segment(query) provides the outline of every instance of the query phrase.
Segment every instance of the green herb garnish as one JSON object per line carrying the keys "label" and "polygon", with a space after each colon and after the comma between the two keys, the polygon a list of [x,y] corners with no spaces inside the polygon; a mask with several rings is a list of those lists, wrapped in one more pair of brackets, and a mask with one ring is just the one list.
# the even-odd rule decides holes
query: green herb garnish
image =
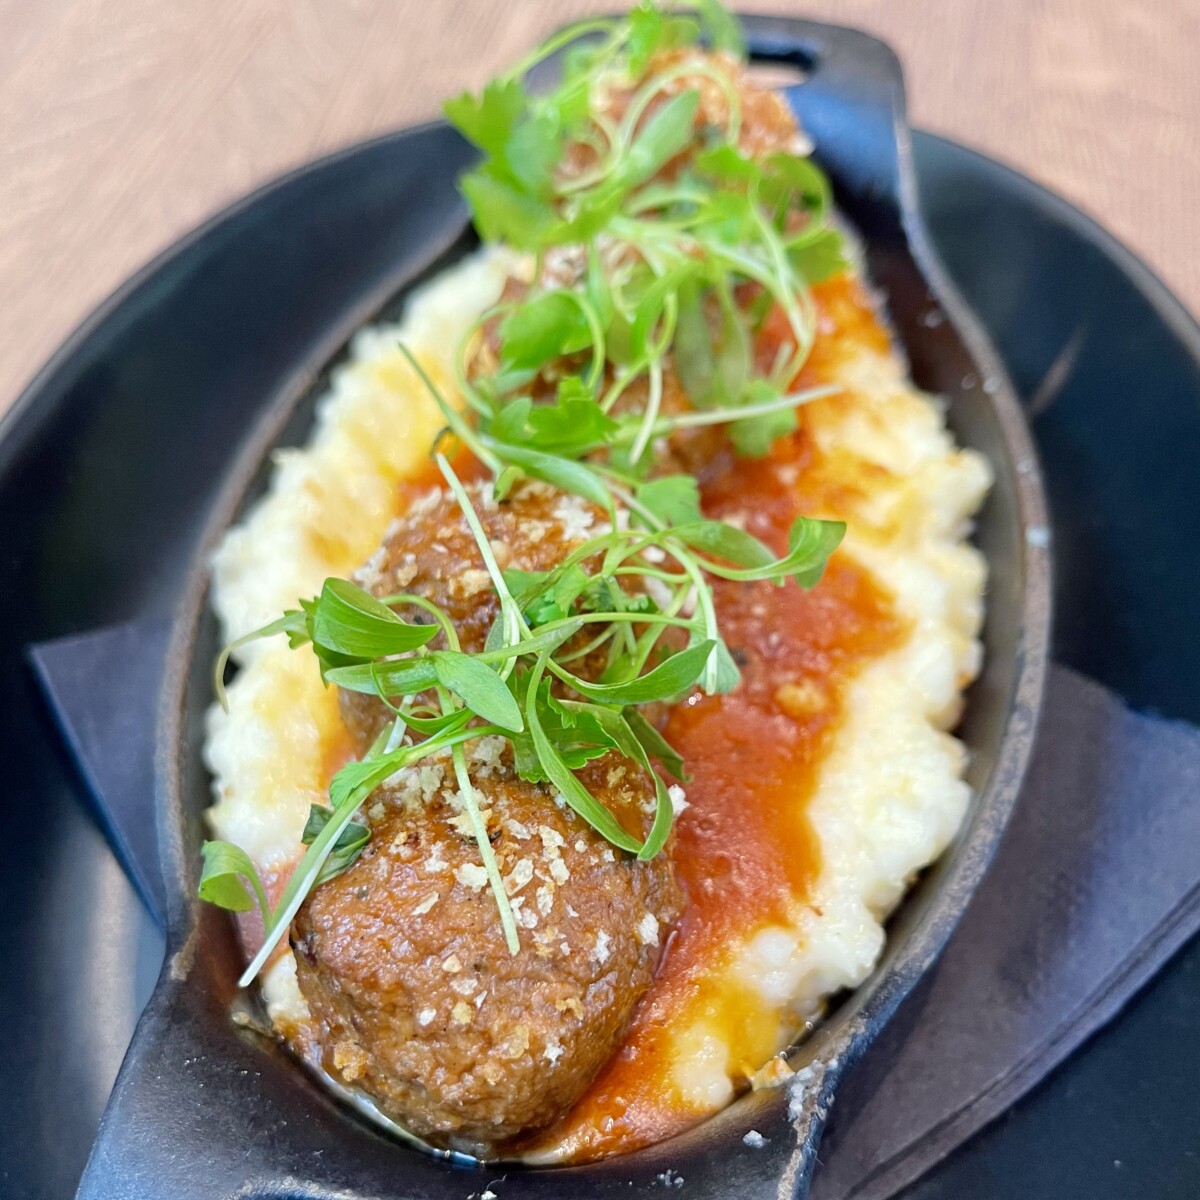
{"label": "green herb garnish", "polygon": [[[718,626],[710,579],[814,586],[845,529],[840,523],[797,518],[782,556],[743,530],[703,515],[697,481],[686,475],[656,475],[655,443],[689,428],[723,423],[737,453],[759,457],[796,426],[795,408],[833,389],[793,390],[815,335],[808,285],[845,266],[826,179],[813,164],[785,153],[750,157],[742,151],[740,98],[729,59],[692,53],[701,37],[726,55],[744,55],[737,23],[715,0],[703,0],[695,16],[664,12],[647,1],[620,20],[591,20],[555,36],[511,73],[446,105],[447,116],[484,154],[461,183],[481,237],[530,252],[533,275],[522,297],[483,314],[459,349],[456,377],[464,408],[449,403],[407,348],[401,348],[443,412],[448,434],[490,471],[497,500],[527,476],[579,497],[607,514],[607,527],[585,539],[549,572],[501,571],[464,485],[440,452],[436,462],[477,543],[501,609],[482,652],[464,654],[451,621],[434,603],[415,594],[375,598],[345,580],[328,579],[320,595],[245,639],[286,633],[293,648],[311,642],[325,682],[382,699],[394,718],[367,756],[342,768],[330,784],[330,807],[314,806],[304,835],[305,851],[275,909],[270,910],[249,858],[226,843],[206,843],[201,896],[229,909],[263,909],[265,942],[240,982],[252,980],[311,889],[352,865],[371,835],[354,817],[369,794],[393,773],[432,755],[448,755],[511,950],[518,950],[517,930],[469,775],[464,743],[490,734],[507,738],[521,779],[551,785],[581,818],[619,849],[645,860],[660,852],[671,830],[672,804],[658,770],[684,778],[684,764],[639,706],[735,688],[739,673]],[[587,790],[578,773],[590,760],[619,753],[654,782],[655,814],[645,839],[635,837]],[[542,96],[528,93],[522,77],[532,64],[568,45],[558,86]],[[771,310],[783,313],[788,333],[771,362],[760,362],[755,343]],[[689,406],[665,405],[667,373],[679,379]],[[220,699],[228,649],[216,665]]]}

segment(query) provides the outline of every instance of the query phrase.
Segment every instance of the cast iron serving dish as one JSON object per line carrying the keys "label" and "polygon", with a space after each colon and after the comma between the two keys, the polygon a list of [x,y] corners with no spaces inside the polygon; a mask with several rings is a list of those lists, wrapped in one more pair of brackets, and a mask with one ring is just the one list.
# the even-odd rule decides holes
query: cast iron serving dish
{"label": "cast iron serving dish", "polygon": [[[534,1170],[506,1165],[466,1169],[402,1145],[342,1108],[278,1046],[232,1019],[242,961],[232,921],[194,898],[209,781],[199,753],[218,633],[207,607],[207,555],[230,521],[262,491],[269,449],[305,438],[318,392],[356,327],[396,310],[407,288],[474,244],[455,180],[474,154],[448,126],[436,122],[353,151],[361,162],[383,156],[391,168],[374,171],[359,210],[321,221],[322,201],[348,156],[338,156],[292,177],[286,201],[313,214],[289,249],[289,264],[268,289],[272,311],[255,330],[224,319],[220,293],[235,281],[200,274],[163,285],[209,290],[205,327],[194,330],[241,367],[218,381],[233,391],[209,398],[220,421],[201,403],[180,419],[194,423],[185,471],[196,477],[197,513],[204,528],[159,529],[151,496],[130,507],[128,532],[195,556],[184,601],[176,615],[159,707],[156,782],[158,832],[166,895],[166,962],[118,1079],[78,1194],[88,1200],[206,1200],[231,1196],[459,1200],[492,1186],[501,1196],[582,1198],[650,1194],[682,1176],[693,1200],[804,1196],[813,1170],[821,1131],[838,1083],[938,953],[986,869],[1016,797],[1033,739],[1047,650],[1050,577],[1042,490],[1032,446],[1001,365],[931,253],[917,210],[899,64],[885,45],[859,32],[800,20],[748,16],[743,23],[753,59],[800,67],[806,79],[787,91],[844,211],[865,237],[869,274],[882,291],[917,386],[946,397],[955,436],[990,458],[997,480],[978,525],[978,542],[990,563],[984,670],[971,691],[960,732],[969,749],[974,804],[956,842],[914,887],[891,922],[885,956],[866,984],[835,1003],[823,1025],[791,1055],[808,1086],[751,1093],[684,1135],[628,1156],[581,1166]],[[769,1138],[762,1149],[743,1144],[751,1127]],[[197,237],[221,237],[219,222]],[[224,480],[213,505],[213,478]]]}

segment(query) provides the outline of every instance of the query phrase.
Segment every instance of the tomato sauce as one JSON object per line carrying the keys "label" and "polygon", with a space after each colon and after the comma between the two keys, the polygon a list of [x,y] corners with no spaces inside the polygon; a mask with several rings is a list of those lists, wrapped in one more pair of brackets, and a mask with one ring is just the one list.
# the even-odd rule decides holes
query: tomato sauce
{"label": "tomato sauce", "polygon": [[[397,484],[393,511],[397,516],[406,513],[417,500],[433,489],[445,486],[445,480],[437,463],[432,455],[412,470]],[[449,456],[451,465],[459,480],[465,484],[477,482],[490,477],[485,467],[466,449],[460,447],[454,454]]]}
{"label": "tomato sauce", "polygon": [[[778,1048],[778,1014],[763,1014],[759,995],[721,970],[748,935],[767,924],[792,925],[820,870],[819,848],[805,809],[832,738],[842,719],[845,686],[864,665],[898,645],[905,631],[888,594],[850,556],[835,552],[819,585],[806,592],[789,580],[784,586],[715,582],[713,590],[720,627],[742,675],[739,688],[723,697],[695,693],[669,714],[663,731],[687,764],[687,806],[677,821],[671,849],[688,905],[671,935],[656,980],[638,1008],[624,1044],[573,1110],[556,1126],[536,1138],[534,1148],[567,1145],[576,1161],[630,1151],[679,1132],[707,1114],[682,1100],[671,1081],[675,1032],[702,1019],[735,1051],[731,1068],[746,1081]],[[781,554],[797,515],[836,517],[876,470],[853,457],[825,460],[806,428],[805,410],[800,408],[797,432],[778,441],[764,459],[739,459],[722,438],[699,477],[704,511],[736,522]],[[836,381],[846,352],[860,347],[885,352],[890,342],[861,283],[845,275],[814,289],[819,329],[812,353],[795,383],[797,389]],[[791,332],[779,310],[768,315],[755,349],[762,366],[772,363]],[[432,459],[399,485],[397,512],[443,480]],[[353,753],[348,734],[326,746],[324,768],[330,777]],[[458,453],[453,466],[464,482],[487,474],[469,454]],[[262,937],[255,914],[243,914],[243,935],[252,946]],[[268,882],[273,893],[283,888],[287,866]],[[848,400],[834,395],[817,403],[836,406]]]}
{"label": "tomato sauce", "polygon": [[[568,1144],[576,1160],[630,1151],[681,1131],[705,1114],[682,1101],[670,1082],[672,1034],[702,1018],[735,1050],[735,1067],[748,1077],[775,1052],[778,1022],[763,1017],[758,996],[735,985],[719,970],[746,935],[768,923],[792,923],[820,868],[818,848],[805,811],[819,768],[842,717],[844,687],[863,665],[898,645],[905,629],[887,593],[849,555],[834,554],[820,583],[808,592],[795,585],[717,583],[714,592],[720,627],[743,676],[739,688],[723,697],[695,694],[672,710],[663,731],[687,764],[687,806],[677,821],[672,854],[689,900],[652,988],[642,1000],[623,1046],[565,1120],[538,1140],[540,1146]],[[789,527],[798,515],[834,516],[845,472],[822,461],[802,421],[796,433],[777,442],[766,459],[746,460],[722,451],[700,479],[705,513],[736,520],[778,552],[785,550]],[[860,284],[845,276],[815,290],[819,316],[818,341],[797,385],[810,386],[830,380],[850,345],[886,350],[889,342]],[[759,353],[771,361],[788,328],[781,314],[772,314],[763,332]]]}

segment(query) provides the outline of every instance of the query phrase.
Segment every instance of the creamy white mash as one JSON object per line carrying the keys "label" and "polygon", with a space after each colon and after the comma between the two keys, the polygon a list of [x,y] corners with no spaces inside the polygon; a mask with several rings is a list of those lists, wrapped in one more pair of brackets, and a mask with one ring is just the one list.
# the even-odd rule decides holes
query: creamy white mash
{"label": "creamy white mash", "polygon": [[[849,522],[844,551],[869,569],[911,627],[901,645],[867,665],[848,686],[845,715],[806,808],[820,848],[820,868],[810,897],[788,923],[748,930],[725,968],[728,980],[755,986],[780,1048],[831,992],[861,983],[878,959],[884,939],[882,923],[918,870],[935,859],[956,833],[968,802],[963,746],[949,733],[958,716],[962,689],[977,673],[985,564],[966,538],[991,476],[984,458],[954,446],[937,401],[913,389],[899,356],[863,345],[842,367],[855,403],[810,405],[807,422],[822,452],[886,468],[836,516]],[[466,328],[496,299],[516,260],[505,252],[487,251],[468,258],[413,294],[401,323],[362,330],[318,407],[316,427],[307,447],[279,452],[269,492],[227,536],[215,558],[213,596],[225,638],[235,639],[318,591],[327,575],[348,576],[369,558],[392,520],[395,486],[421,462],[442,420],[397,347],[403,338],[447,393],[454,393],[450,361]],[[213,775],[214,805],[208,816],[215,835],[245,847],[263,871],[279,871],[295,856],[310,804],[322,800],[329,752],[341,728],[334,689],[323,689],[311,653],[275,639],[246,647],[226,713],[215,707],[209,713],[206,756]],[[683,1102],[700,1112],[726,1103],[738,1080],[738,1054],[727,1030],[698,1016],[675,1031],[670,1079]],[[303,1019],[305,1008],[288,952],[263,977],[268,1004],[280,1026]]]}

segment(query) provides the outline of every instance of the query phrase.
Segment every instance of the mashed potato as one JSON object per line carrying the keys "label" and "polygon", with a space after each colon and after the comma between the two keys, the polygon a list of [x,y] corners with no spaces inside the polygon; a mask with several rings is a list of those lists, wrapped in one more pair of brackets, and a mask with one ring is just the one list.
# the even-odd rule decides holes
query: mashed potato
{"label": "mashed potato", "polygon": [[[757,993],[763,1033],[754,1042],[782,1049],[831,992],[861,983],[878,959],[884,938],[882,923],[917,871],[937,857],[957,831],[968,801],[962,745],[947,732],[957,720],[962,689],[977,673],[985,563],[965,539],[990,480],[983,458],[953,445],[937,401],[914,390],[895,351],[854,345],[838,367],[848,396],[809,405],[806,424],[826,460],[858,481],[835,514],[850,526],[844,547],[890,595],[907,631],[900,644],[863,667],[847,687],[843,717],[806,803],[821,862],[809,896],[782,922],[747,930],[715,969],[730,986]],[[350,575],[376,548],[393,516],[394,488],[422,461],[441,419],[396,345],[403,338],[447,392],[453,392],[449,358],[474,317],[497,299],[515,260],[503,252],[475,254],[411,296],[403,322],[361,331],[318,408],[317,425],[308,446],[279,453],[268,494],[226,538],[214,559],[214,604],[227,639],[235,639],[318,591],[326,575]],[[214,707],[208,718],[207,760],[213,774],[214,804],[208,816],[215,835],[243,846],[267,874],[283,872],[294,856],[310,804],[320,800],[340,727],[335,692],[322,687],[309,650],[292,652],[279,638],[246,647],[226,713]],[[662,1085],[697,1116],[726,1103],[745,1074],[731,1030],[710,1007],[687,1013],[676,1027]],[[265,993],[277,1024],[284,1026],[305,1016],[289,952],[264,977]],[[570,1135],[549,1154],[570,1153]]]}
{"label": "mashed potato", "polygon": [[[939,856],[959,829],[971,793],[962,778],[966,751],[948,731],[958,722],[962,690],[978,673],[985,562],[966,539],[992,476],[981,455],[954,447],[937,401],[913,389],[899,356],[858,346],[838,372],[854,391],[851,405],[812,405],[807,428],[830,460],[851,456],[839,470],[860,475],[864,464],[886,468],[861,492],[849,488],[837,516],[849,524],[841,553],[856,557],[893,596],[896,612],[910,623],[902,645],[867,665],[849,685],[843,720],[819,769],[816,789],[806,809],[819,846],[821,867],[806,904],[797,905],[790,926],[770,925],[751,932],[725,968],[728,988],[752,986],[761,997],[763,1021],[775,1021],[774,1046],[783,1049],[833,992],[862,983],[877,961],[884,942],[883,923],[917,872]],[[730,1100],[739,1073],[737,1045],[702,1017],[676,1032],[674,1081],[684,1102],[707,1111]]]}

